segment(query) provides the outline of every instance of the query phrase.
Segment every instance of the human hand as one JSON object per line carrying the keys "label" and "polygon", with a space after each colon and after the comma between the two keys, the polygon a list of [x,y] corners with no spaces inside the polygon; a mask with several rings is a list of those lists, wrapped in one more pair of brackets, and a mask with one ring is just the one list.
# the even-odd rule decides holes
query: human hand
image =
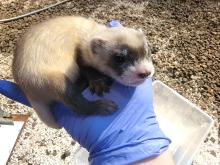
{"label": "human hand", "polygon": [[[105,116],[82,116],[75,113],[61,103],[57,103],[51,107],[54,113],[55,118],[58,124],[64,128],[79,144],[87,149],[90,153],[89,159],[91,164],[96,164],[102,162],[109,162],[113,164],[126,164],[161,154],[164,151],[168,148],[170,141],[163,133],[160,129],[153,110],[152,97],[152,79],[148,79],[142,84],[135,88],[123,86],[117,83],[114,83],[111,89],[110,93],[104,95],[104,98],[115,101],[119,105],[119,110],[112,114]],[[4,80],[0,80],[0,93],[14,100],[29,106],[30,104],[23,93],[16,84]],[[83,93],[85,97],[91,100],[95,100],[100,97],[92,95],[87,88]]]}

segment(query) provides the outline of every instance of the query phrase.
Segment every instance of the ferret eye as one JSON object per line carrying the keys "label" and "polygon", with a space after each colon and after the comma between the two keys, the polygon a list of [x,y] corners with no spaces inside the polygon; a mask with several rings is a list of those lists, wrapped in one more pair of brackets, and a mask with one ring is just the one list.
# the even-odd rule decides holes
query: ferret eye
{"label": "ferret eye", "polygon": [[116,56],[115,55],[114,60],[117,64],[121,64],[125,62],[125,57],[123,56]]}

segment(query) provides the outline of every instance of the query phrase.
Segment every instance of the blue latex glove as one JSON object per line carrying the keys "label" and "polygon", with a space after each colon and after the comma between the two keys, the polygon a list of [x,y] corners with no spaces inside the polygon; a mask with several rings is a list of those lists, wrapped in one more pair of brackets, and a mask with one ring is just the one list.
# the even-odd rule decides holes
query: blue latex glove
{"label": "blue latex glove", "polygon": [[[104,95],[104,98],[115,101],[119,107],[119,110],[112,114],[107,116],[84,116],[76,114],[67,107],[61,103],[57,103],[52,107],[56,121],[78,142],[89,151],[90,155],[89,158],[90,164],[105,164],[118,165],[129,164],[144,159],[159,155],[168,148],[170,141],[163,133],[160,129],[153,110],[152,99],[152,79],[148,79],[142,84],[135,88],[133,87],[127,87],[114,82],[112,87],[110,93]],[[5,80],[0,80],[0,93],[12,99],[28,106],[31,106],[29,102],[23,93],[16,84]],[[100,99],[99,97],[91,94],[89,90],[85,88],[83,94],[87,99],[92,100]],[[107,26],[118,26],[118,22],[113,21]]]}
{"label": "blue latex glove", "polygon": [[[126,164],[130,163],[161,154],[164,151],[168,148],[170,141],[163,133],[160,129],[153,110],[152,99],[152,80],[148,79],[141,85],[135,88],[123,86],[117,83],[114,83],[109,94],[105,94],[104,98],[110,99],[116,102],[119,106],[119,110],[111,115],[105,116],[82,116],[75,113],[61,103],[57,103],[52,107],[57,122],[78,142],[90,152],[90,156],[89,159],[91,164]],[[29,102],[23,93],[16,84],[5,80],[0,80],[0,93],[7,97],[26,105],[30,106]],[[98,99],[98,96],[92,96],[87,88],[83,93],[85,97],[91,100]]]}

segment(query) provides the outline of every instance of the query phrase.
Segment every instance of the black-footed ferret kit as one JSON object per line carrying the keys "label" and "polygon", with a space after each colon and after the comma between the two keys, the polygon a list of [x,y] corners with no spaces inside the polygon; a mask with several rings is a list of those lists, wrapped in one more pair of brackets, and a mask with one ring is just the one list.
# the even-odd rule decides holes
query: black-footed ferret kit
{"label": "black-footed ferret kit", "polygon": [[81,93],[84,85],[88,84],[91,91],[99,95],[108,91],[113,79],[125,85],[132,86],[136,86],[144,82],[146,77],[153,75],[154,69],[151,59],[150,50],[144,35],[142,31],[125,27],[109,28],[92,20],[81,17],[71,16],[64,16],[51,19],[34,26],[29,29],[17,43],[13,61],[13,75],[15,80],[24,92],[35,110],[42,121],[49,126],[55,128],[59,128],[55,121],[51,112],[50,106],[52,102],[57,101],[62,102],[76,112],[81,114],[88,115],[98,114],[102,115],[110,113],[116,110],[117,106],[113,101],[102,99],[94,101],[90,101],[83,97]]}

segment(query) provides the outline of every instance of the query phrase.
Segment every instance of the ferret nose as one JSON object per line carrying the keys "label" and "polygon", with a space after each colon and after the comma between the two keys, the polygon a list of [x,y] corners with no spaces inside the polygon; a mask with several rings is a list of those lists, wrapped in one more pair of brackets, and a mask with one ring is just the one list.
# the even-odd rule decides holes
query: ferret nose
{"label": "ferret nose", "polygon": [[148,76],[152,73],[150,72],[143,72],[145,73],[140,73],[139,72],[138,77],[143,78],[149,77]]}

